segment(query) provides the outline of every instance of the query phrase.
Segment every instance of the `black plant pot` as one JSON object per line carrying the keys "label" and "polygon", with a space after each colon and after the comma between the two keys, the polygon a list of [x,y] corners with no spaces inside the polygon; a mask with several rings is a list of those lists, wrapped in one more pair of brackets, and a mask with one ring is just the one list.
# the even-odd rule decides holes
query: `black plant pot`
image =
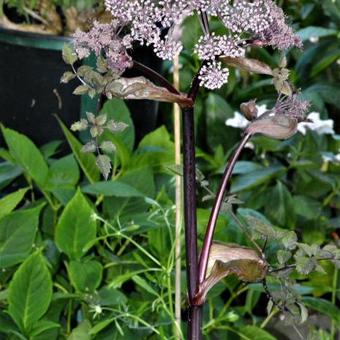
{"label": "black plant pot", "polygon": [[[61,51],[64,44],[72,42],[70,38],[32,33],[21,32],[0,28],[0,122],[6,126],[14,129],[26,135],[39,145],[58,139],[64,138],[54,115],[57,114],[68,127],[87,111],[93,111],[97,104],[85,97],[81,98],[72,94],[75,84],[60,84],[60,78],[65,71],[69,71],[69,66],[64,63],[61,56]],[[147,133],[155,128],[157,119],[157,105],[151,101],[128,102],[136,128],[136,140],[138,141]],[[134,59],[143,62],[159,71],[161,67],[161,61],[155,57],[150,49],[137,48],[134,53]]]}
{"label": "black plant pot", "polygon": [[22,32],[4,29],[0,29],[0,121],[6,126],[14,129],[30,137],[36,144],[40,145],[56,139],[64,138],[54,115],[55,113],[68,125],[78,119],[80,110],[80,98],[72,95],[74,85],[68,85],[60,84],[60,77],[68,68],[61,58],[61,50],[64,44],[70,42],[69,38]]}
{"label": "black plant pot", "polygon": [[[158,112],[158,102],[145,100],[127,100],[126,103],[130,110],[132,118],[134,122],[136,129],[136,142],[140,141],[147,133],[151,132],[155,128],[157,124]],[[132,54],[134,59],[135,60],[151,68],[157,72],[161,74],[162,66],[162,61],[154,53],[152,47],[146,47],[136,46],[133,50]],[[128,77],[140,76],[140,72],[132,70],[127,70],[124,75]]]}

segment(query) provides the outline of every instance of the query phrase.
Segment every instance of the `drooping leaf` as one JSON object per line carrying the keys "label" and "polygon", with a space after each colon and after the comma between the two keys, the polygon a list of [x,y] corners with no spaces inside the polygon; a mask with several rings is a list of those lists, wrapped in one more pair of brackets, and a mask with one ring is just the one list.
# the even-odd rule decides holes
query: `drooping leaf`
{"label": "drooping leaf", "polygon": [[112,81],[112,82],[106,86],[106,94],[109,98],[116,97],[124,99],[128,99],[141,100],[145,99],[150,100],[154,100],[164,102],[177,103],[180,105],[192,105],[192,100],[184,95],[173,93],[165,88],[157,86],[149,80],[144,77],[140,77],[128,78],[121,77]]}
{"label": "drooping leaf", "polygon": [[206,278],[199,287],[199,290],[195,297],[195,302],[200,304],[203,303],[209,290],[226,276],[234,274],[241,280],[245,282],[251,282],[263,279],[267,273],[267,264],[258,254],[254,249],[248,248],[233,244],[223,244],[214,242],[212,245],[210,250]]}
{"label": "drooping leaf", "polygon": [[39,221],[39,216],[42,206],[43,205],[38,206],[38,207],[31,209],[15,211],[4,217],[0,222],[0,268],[4,268],[12,266],[21,262],[27,258],[32,249]]}
{"label": "drooping leaf", "polygon": [[39,251],[31,255],[19,268],[14,275],[9,287],[9,294],[8,298],[9,306],[9,313],[23,332],[28,335],[31,331],[37,322],[46,312],[50,304],[52,297],[52,282],[50,274],[47,268],[45,260]]}
{"label": "drooping leaf", "polygon": [[98,155],[96,158],[96,165],[97,165],[105,180],[109,179],[108,178],[112,167],[111,163],[111,159],[106,155]]}
{"label": "drooping leaf", "polygon": [[57,225],[55,233],[55,241],[59,249],[68,255],[69,258],[77,260],[83,256],[85,251],[84,248],[87,244],[95,239],[96,235],[96,223],[92,217],[93,211],[86,199],[78,189],[75,195],[67,205],[62,214]]}
{"label": "drooping leaf", "polygon": [[273,72],[271,68],[266,64],[258,60],[249,58],[239,57],[236,58],[223,56],[219,58],[222,62],[230,66],[234,67],[250,72],[259,74],[272,75]]}

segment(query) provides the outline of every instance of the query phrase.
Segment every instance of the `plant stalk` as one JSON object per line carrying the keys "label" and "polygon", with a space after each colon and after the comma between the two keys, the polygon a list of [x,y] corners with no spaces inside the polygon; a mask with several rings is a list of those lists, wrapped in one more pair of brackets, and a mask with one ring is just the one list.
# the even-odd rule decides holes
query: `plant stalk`
{"label": "plant stalk", "polygon": [[[182,214],[183,202],[182,197],[183,193],[182,186],[182,175],[176,175],[176,182],[175,186],[176,194],[176,212],[175,235],[175,318],[176,322],[175,331],[176,339],[182,339],[182,335],[180,331],[181,327],[181,239],[182,221],[183,219]],[[174,104],[174,129],[175,151],[175,163],[177,166],[181,166],[181,114],[180,107],[176,104]],[[179,57],[178,56],[174,59],[173,68],[174,68],[173,75],[173,80],[174,86],[178,91],[180,86],[179,71]]]}
{"label": "plant stalk", "polygon": [[198,268],[199,281],[200,285],[205,279],[206,273],[209,257],[210,250],[217,221],[220,209],[224,199],[225,193],[235,165],[245,145],[251,137],[251,134],[246,134],[243,138],[232,156],[229,160],[224,173],[219,189],[217,193],[211,213],[206,232],[203,244],[199,262],[199,270]]}
{"label": "plant stalk", "polygon": [[198,307],[194,306],[194,298],[198,289],[198,262],[197,239],[196,201],[196,179],[195,156],[195,143],[194,120],[194,107],[187,107],[182,109],[183,141],[183,161],[184,169],[183,173],[184,181],[184,203],[185,234],[186,256],[187,286],[188,286],[189,313],[188,318],[188,340],[202,340],[202,335],[201,327],[202,319],[202,307]]}

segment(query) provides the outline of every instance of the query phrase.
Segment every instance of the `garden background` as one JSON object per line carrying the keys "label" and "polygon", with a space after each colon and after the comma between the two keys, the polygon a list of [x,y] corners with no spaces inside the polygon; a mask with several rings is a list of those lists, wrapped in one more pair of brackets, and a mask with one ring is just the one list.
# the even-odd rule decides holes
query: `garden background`
{"label": "garden background", "polygon": [[[106,100],[101,110],[108,118],[124,124],[116,134],[105,132],[103,137],[116,147],[110,158],[113,164],[112,177],[106,183],[101,177],[93,155],[80,152],[90,136],[70,132],[71,123],[85,113],[86,109],[96,110],[92,103],[82,97],[82,111],[78,103],[70,115],[46,109],[39,118],[34,117],[29,123],[17,116],[18,126],[6,124],[10,108],[2,105],[0,111],[2,137],[0,152],[0,339],[134,339],[176,339],[185,334],[186,306],[184,253],[182,259],[182,292],[181,305],[182,331],[175,327],[175,176],[181,174],[181,168],[175,165],[173,106],[168,104],[128,103],[118,99]],[[235,212],[240,219],[253,216],[273,225],[297,233],[300,241],[313,245],[306,251],[308,259],[296,264],[302,268],[312,266],[318,246],[333,244],[340,248],[339,190],[340,186],[340,140],[339,136],[340,88],[340,0],[309,1],[279,1],[304,44],[304,49],[292,49],[286,56],[291,80],[304,99],[311,101],[310,119],[314,121],[287,141],[278,141],[260,135],[252,139],[235,168],[230,191],[237,196],[238,207]],[[299,301],[309,309],[309,317],[303,324],[282,318],[280,310],[274,307],[267,316],[268,298],[261,283],[244,284],[232,276],[220,282],[208,295],[208,302],[204,310],[204,334],[206,339],[269,339],[338,339],[340,326],[340,277],[333,263],[321,260],[317,273],[306,275],[295,273],[294,289],[300,294]],[[228,84],[214,93],[201,89],[195,112],[198,180],[199,184],[198,215],[199,236],[203,237],[211,206],[211,191],[215,192],[227,161],[242,133],[243,121],[237,112],[241,103],[256,97],[258,106],[272,107],[277,95],[270,79],[231,69]],[[215,238],[222,242],[248,244],[247,236],[225,209],[220,216]],[[181,90],[186,91],[198,67],[196,56],[183,53],[179,61]],[[187,50],[191,50],[201,33],[199,22],[192,17],[183,24],[182,39]],[[254,48],[249,55],[276,68],[283,56],[277,51]],[[63,138],[42,143],[36,137],[46,133],[44,119],[53,120],[50,136],[57,132]],[[174,69],[171,62],[160,63],[152,60],[172,82]],[[31,140],[18,132],[31,122],[39,131]],[[275,243],[269,243],[265,252],[268,260],[279,259]],[[5,67],[2,63],[0,92],[6,93]],[[273,294],[280,294],[280,288],[274,280],[267,285]],[[30,89],[21,88],[13,94],[19,99]],[[21,4],[9,0],[8,7],[20,8]],[[141,49],[140,58],[149,58],[149,51]],[[62,6],[93,6],[76,2]],[[39,82],[39,69],[35,69],[34,81]],[[58,84],[62,72],[53,79]]]}

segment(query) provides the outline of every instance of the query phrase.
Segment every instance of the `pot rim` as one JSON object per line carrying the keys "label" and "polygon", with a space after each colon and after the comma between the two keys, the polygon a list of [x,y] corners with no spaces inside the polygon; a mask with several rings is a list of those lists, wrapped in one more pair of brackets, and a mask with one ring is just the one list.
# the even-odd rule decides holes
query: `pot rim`
{"label": "pot rim", "polygon": [[71,43],[73,39],[71,37],[59,36],[50,34],[46,34],[33,32],[28,32],[11,29],[5,28],[0,26],[0,42],[4,42],[9,44],[40,49],[54,50],[61,51],[64,45],[64,44]]}

